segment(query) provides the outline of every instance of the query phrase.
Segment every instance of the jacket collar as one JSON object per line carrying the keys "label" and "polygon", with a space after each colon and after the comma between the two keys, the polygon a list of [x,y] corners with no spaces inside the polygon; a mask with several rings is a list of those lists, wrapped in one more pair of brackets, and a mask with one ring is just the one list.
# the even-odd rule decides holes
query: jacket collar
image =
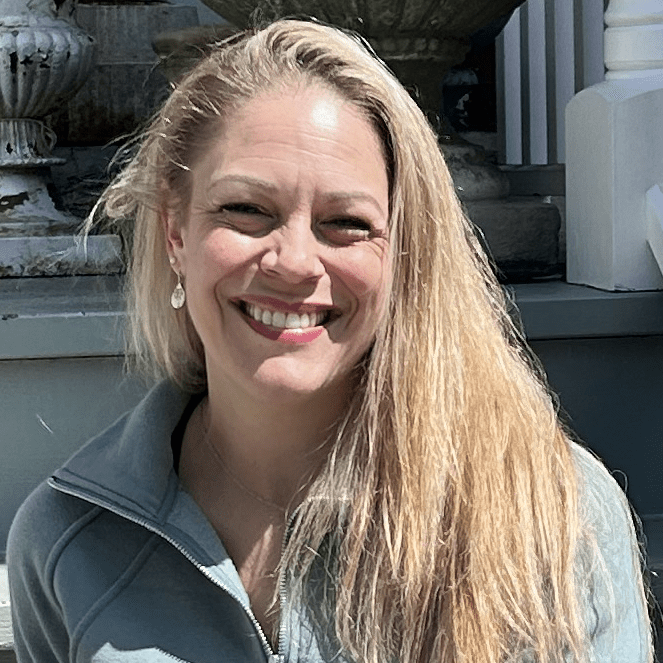
{"label": "jacket collar", "polygon": [[55,483],[63,484],[91,497],[97,502],[104,502],[132,512],[140,517],[159,522],[163,520],[177,489],[178,481],[174,471],[171,444],[171,435],[191,397],[190,393],[184,392],[168,381],[163,381],[152,388],[135,409],[124,415],[108,428],[86,444],[52,475]]}

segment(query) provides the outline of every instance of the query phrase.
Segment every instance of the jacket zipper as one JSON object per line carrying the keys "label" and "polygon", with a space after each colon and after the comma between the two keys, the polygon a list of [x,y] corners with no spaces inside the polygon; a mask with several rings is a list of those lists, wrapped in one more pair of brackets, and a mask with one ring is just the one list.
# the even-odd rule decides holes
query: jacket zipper
{"label": "jacket zipper", "polygon": [[[61,492],[78,498],[100,507],[141,526],[159,536],[175,548],[209,580],[228,594],[236,601],[245,612],[251,621],[258,634],[269,663],[284,663],[284,656],[282,652],[282,642],[284,635],[282,618],[279,630],[278,653],[274,652],[260,624],[250,608],[245,607],[237,594],[210,574],[204,566],[194,558],[192,554],[176,541],[160,530],[149,522],[113,505],[106,503],[76,489],[63,484],[61,480],[52,477],[47,481],[53,488]],[[285,600],[285,587],[283,582],[279,589],[279,600],[282,613]],[[285,546],[285,535],[284,537],[283,549]]]}

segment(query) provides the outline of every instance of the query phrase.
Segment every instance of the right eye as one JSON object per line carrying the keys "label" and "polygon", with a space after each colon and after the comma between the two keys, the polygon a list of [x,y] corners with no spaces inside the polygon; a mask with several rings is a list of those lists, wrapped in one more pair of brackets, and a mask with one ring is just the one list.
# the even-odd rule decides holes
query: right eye
{"label": "right eye", "polygon": [[273,217],[268,213],[256,205],[249,203],[240,202],[223,204],[218,208],[221,224],[243,234],[260,236],[268,233],[272,229],[273,223]]}
{"label": "right eye", "polygon": [[222,206],[220,211],[225,211],[233,213],[246,214],[265,214],[259,208],[251,204],[247,203],[231,203]]}

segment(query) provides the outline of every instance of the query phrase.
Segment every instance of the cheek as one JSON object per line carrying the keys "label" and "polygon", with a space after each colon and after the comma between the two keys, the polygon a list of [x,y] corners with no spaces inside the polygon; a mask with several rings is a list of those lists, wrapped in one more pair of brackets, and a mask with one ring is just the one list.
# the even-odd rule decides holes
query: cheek
{"label": "cheek", "polygon": [[205,242],[201,244],[199,255],[197,256],[194,268],[200,275],[204,281],[210,281],[215,284],[225,277],[232,276],[235,272],[244,271],[253,264],[255,264],[255,246],[249,245],[248,238],[233,236],[225,232],[219,231],[209,236]]}
{"label": "cheek", "polygon": [[338,265],[337,273],[353,298],[357,300],[360,305],[366,306],[375,311],[382,308],[389,285],[389,262],[386,255],[380,255],[372,249],[359,251],[355,254],[350,254],[342,264]]}

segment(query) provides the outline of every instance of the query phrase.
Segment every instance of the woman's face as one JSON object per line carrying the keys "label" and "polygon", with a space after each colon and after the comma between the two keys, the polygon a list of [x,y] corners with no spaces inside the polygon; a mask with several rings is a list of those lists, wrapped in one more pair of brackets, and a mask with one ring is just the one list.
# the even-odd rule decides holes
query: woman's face
{"label": "woman's face", "polygon": [[385,160],[376,132],[354,106],[322,87],[312,86],[264,94],[250,101],[224,123],[225,127],[191,169],[191,201],[182,220],[172,213],[165,224],[169,251],[184,278],[188,311],[204,346],[209,380],[221,381],[221,386],[276,397],[297,394],[304,396],[346,386],[351,371],[372,342],[389,286],[389,191]]}

